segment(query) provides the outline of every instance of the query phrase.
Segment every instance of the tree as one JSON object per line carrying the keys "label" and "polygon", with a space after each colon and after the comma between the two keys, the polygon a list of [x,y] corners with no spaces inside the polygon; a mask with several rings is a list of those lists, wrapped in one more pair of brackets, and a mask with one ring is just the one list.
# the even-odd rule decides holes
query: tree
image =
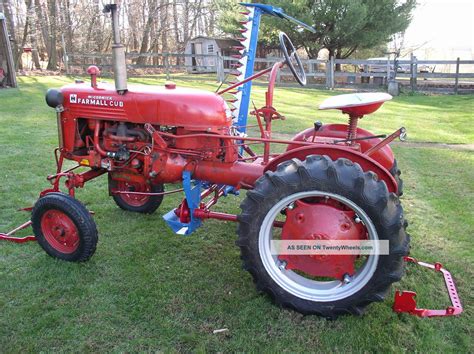
{"label": "tree", "polygon": [[50,27],[49,31],[50,35],[49,41],[50,45],[48,56],[48,61],[47,70],[57,70],[58,61],[57,52],[57,18],[56,1],[52,0],[48,0],[49,17],[50,23]]}
{"label": "tree", "polygon": [[38,52],[37,39],[37,23],[33,0],[25,0],[25,4],[27,9],[27,17],[30,23],[29,30],[29,35],[32,51],[32,56],[33,62],[35,66],[35,69],[41,69],[40,60]]}
{"label": "tree", "polygon": [[11,0],[0,0],[2,5],[3,12],[4,12],[7,19],[8,32],[11,37],[12,41],[13,52],[15,65],[17,69],[21,69],[22,67],[20,59],[22,52],[23,48],[20,48],[18,45],[16,30],[16,24],[14,20],[13,11]]}
{"label": "tree", "polygon": [[[291,0],[269,0],[264,2],[278,7],[282,7],[286,13],[311,25],[316,29],[316,34],[308,31],[300,31],[293,23],[274,17],[264,16],[262,20],[262,27],[260,38],[270,44],[275,45],[278,41],[278,32],[284,30],[299,48],[304,48],[310,58],[316,58],[320,49],[325,48],[329,51],[329,55],[341,59],[346,58],[358,49],[372,48],[388,42],[393,34],[404,31],[408,26],[411,20],[411,13],[416,5],[416,0]],[[227,13],[223,10],[220,24],[225,20],[227,24],[232,23],[226,19]],[[218,2],[228,2],[233,0],[214,0]],[[232,32],[223,25],[222,29],[227,32]]]}

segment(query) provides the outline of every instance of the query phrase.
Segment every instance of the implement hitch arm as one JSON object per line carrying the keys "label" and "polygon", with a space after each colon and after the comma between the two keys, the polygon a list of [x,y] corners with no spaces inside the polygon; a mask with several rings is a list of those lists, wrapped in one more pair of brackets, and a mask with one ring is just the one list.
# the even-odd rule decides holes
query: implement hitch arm
{"label": "implement hitch arm", "polygon": [[418,261],[412,257],[404,257],[404,261],[414,263],[427,268],[432,269],[443,274],[446,286],[452,305],[443,310],[421,309],[416,307],[417,304],[415,299],[416,293],[412,291],[402,291],[396,290],[393,308],[395,312],[400,313],[404,312],[421,317],[449,316],[458,315],[463,312],[463,310],[454,281],[449,271],[448,271],[442,267],[441,263],[430,264],[428,263]]}
{"label": "implement hitch arm", "polygon": [[23,237],[17,237],[13,236],[15,233],[19,231],[29,227],[31,225],[31,221],[29,220],[7,233],[0,233],[0,240],[4,240],[13,242],[18,243],[24,243],[30,241],[36,241],[36,240],[35,236],[31,235]]}

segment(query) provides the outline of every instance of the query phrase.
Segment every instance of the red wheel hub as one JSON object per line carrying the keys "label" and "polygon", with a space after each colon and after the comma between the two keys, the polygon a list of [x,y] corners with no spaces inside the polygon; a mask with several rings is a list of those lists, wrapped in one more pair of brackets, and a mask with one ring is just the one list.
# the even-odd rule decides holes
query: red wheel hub
{"label": "red wheel hub", "polygon": [[69,254],[77,250],[80,242],[79,232],[74,222],[64,213],[58,210],[49,210],[44,213],[41,220],[41,230],[47,242],[59,252]]}
{"label": "red wheel hub", "polygon": [[[121,181],[117,181],[117,188],[119,191],[142,192],[151,192],[151,187],[147,184],[143,184]],[[149,195],[132,194],[122,193],[124,194],[119,194],[120,198],[125,202],[131,206],[138,207],[142,206],[148,202],[150,197]]]}
{"label": "red wheel hub", "polygon": [[[331,200],[324,201],[311,202],[296,200],[292,208],[286,208],[286,220],[283,226],[281,237],[282,240],[329,240],[341,241],[348,240],[362,240],[367,239],[367,232],[363,224],[354,222],[355,212],[351,210],[339,203]],[[354,275],[354,263],[358,256],[353,254],[339,255],[309,254],[311,255],[279,255],[279,259],[286,262],[286,269],[293,270],[299,270],[312,276],[329,277],[338,279],[342,279],[345,274]]]}

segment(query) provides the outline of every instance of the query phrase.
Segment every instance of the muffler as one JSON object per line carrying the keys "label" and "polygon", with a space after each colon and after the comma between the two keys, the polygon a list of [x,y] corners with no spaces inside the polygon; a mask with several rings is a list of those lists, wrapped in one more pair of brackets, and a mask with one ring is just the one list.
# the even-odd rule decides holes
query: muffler
{"label": "muffler", "polygon": [[117,4],[106,4],[103,11],[105,13],[111,13],[112,27],[113,35],[112,56],[115,86],[117,92],[122,95],[127,92],[127,74],[126,67],[125,48],[120,42],[120,36],[119,19],[117,9]]}

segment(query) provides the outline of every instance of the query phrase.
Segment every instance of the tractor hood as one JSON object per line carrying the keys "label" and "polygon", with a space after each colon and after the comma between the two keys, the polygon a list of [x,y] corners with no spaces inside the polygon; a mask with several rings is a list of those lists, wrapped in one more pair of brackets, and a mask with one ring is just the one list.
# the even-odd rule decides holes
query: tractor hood
{"label": "tractor hood", "polygon": [[[154,125],[183,127],[189,130],[222,133],[222,128],[231,126],[232,122],[231,114],[223,98],[214,93],[206,91],[186,88],[177,88],[173,82],[162,87],[152,86],[130,86],[125,95],[118,94],[113,85],[100,83],[97,88],[85,83],[78,83],[65,86],[60,89],[64,108],[66,114],[74,117],[120,121],[127,121],[133,123],[149,123]],[[52,95],[54,91],[47,95],[48,104],[48,95]]]}

